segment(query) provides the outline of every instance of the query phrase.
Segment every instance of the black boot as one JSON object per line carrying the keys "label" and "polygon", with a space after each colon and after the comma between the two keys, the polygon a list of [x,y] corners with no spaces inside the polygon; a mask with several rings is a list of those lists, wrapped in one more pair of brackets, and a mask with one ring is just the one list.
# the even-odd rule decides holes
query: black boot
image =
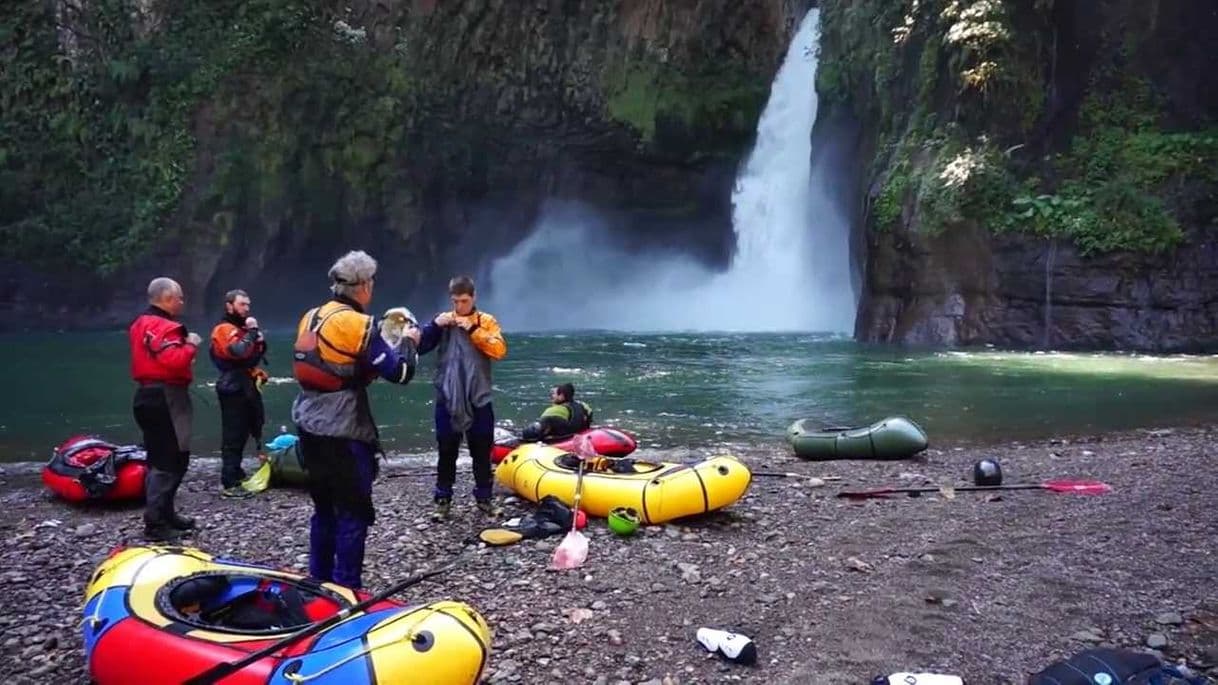
{"label": "black boot", "polygon": [[181,542],[181,532],[168,526],[153,526],[145,525],[143,536],[146,542],[159,543],[177,544]]}
{"label": "black boot", "polygon": [[176,513],[176,493],[184,477],[185,473],[175,473],[171,494],[168,505],[168,521],[171,528],[180,531],[189,531],[195,529],[196,525],[195,520],[191,517],[184,516]]}
{"label": "black boot", "polygon": [[171,527],[180,531],[185,531],[194,530],[196,527],[196,522],[194,518],[180,515],[174,513],[170,522]]}
{"label": "black boot", "polygon": [[173,523],[174,514],[172,501],[176,485],[180,477],[173,473],[150,467],[145,477],[145,507],[144,518],[145,528],[144,532],[145,538],[151,541],[175,542],[179,534]]}

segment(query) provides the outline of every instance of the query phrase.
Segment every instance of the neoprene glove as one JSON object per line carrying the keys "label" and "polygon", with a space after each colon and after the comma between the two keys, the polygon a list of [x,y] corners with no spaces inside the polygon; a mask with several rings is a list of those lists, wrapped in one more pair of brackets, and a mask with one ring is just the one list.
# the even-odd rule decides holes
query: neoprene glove
{"label": "neoprene glove", "polygon": [[399,353],[404,359],[409,366],[417,366],[418,362],[418,357],[417,346],[411,338],[403,336],[397,349]]}

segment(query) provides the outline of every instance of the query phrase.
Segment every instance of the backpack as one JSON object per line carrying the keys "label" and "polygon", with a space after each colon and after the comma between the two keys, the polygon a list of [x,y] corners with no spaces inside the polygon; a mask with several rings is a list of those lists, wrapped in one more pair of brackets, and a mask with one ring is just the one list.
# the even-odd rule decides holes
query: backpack
{"label": "backpack", "polygon": [[1183,673],[1175,667],[1163,663],[1153,654],[1118,649],[1096,648],[1083,651],[1067,659],[1057,661],[1031,676],[1027,685],[1202,685],[1206,680]]}

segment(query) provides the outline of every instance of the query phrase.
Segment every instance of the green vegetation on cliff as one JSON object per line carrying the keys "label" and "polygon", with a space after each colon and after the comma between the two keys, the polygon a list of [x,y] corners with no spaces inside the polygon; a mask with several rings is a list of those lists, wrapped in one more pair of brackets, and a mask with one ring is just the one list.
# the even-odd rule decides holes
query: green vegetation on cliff
{"label": "green vegetation on cliff", "polygon": [[[650,143],[655,140],[657,124],[666,119],[676,123],[691,131],[708,131],[721,134],[733,131],[752,131],[763,107],[768,89],[765,77],[732,64],[723,65],[707,59],[697,71],[687,72],[658,61],[641,58],[607,68],[602,75],[601,86],[606,97],[607,111],[610,117],[635,129],[643,141]],[[719,141],[704,141],[704,145],[715,147]]]}
{"label": "green vegetation on cliff", "polygon": [[[197,219],[220,229],[222,243],[232,226],[232,209],[252,199],[317,199],[317,190],[337,177],[360,193],[376,193],[391,174],[386,159],[403,142],[413,84],[395,51],[380,53],[367,48],[365,35],[322,11],[316,3],[287,0],[171,1],[152,4],[158,14],[145,14],[134,0],[95,0],[82,13],[56,16],[46,3],[26,3],[0,20],[0,103],[5,114],[0,124],[0,223],[5,256],[44,265],[88,265],[101,275],[123,267]],[[211,146],[215,160],[199,157],[199,132],[223,139]]]}
{"label": "green vegetation on cliff", "polygon": [[366,46],[364,35],[339,23],[332,36],[320,36],[309,44],[309,53],[297,55],[290,63],[261,65],[263,72],[248,83],[239,81],[217,94],[213,116],[227,140],[217,161],[217,174],[199,211],[205,216],[214,210],[254,204],[289,206],[288,214],[309,217],[320,225],[341,226],[344,213],[376,212],[398,188],[412,128],[419,118],[419,80],[413,76],[401,51],[381,52]]}
{"label": "green vegetation on cliff", "polygon": [[822,3],[824,34],[818,90],[829,101],[849,102],[877,128],[876,153],[869,174],[878,182],[868,219],[875,230],[890,230],[899,225],[931,235],[970,221],[996,232],[1017,231],[1072,240],[1083,254],[1120,250],[1159,251],[1177,245],[1183,236],[1176,206],[1180,189],[1198,181],[1212,188],[1218,180],[1218,130],[1169,131],[1165,128],[1164,105],[1147,80],[1128,67],[1137,55],[1137,35],[1119,35],[1122,43],[1102,46],[1100,62],[1089,73],[1082,105],[1065,139],[1069,142],[1042,155],[1027,154],[1047,132],[1047,98],[1054,61],[1053,0],[1019,3],[1002,0],[888,0],[866,3],[827,0]]}
{"label": "green vegetation on cliff", "polygon": [[144,15],[132,1],[98,0],[78,15],[56,17],[47,3],[26,3],[0,20],[0,89],[5,115],[0,128],[0,212],[6,254],[47,263],[91,265],[104,274],[142,254],[154,238],[164,233],[166,220],[178,203],[193,170],[193,117],[200,106],[239,65],[267,59],[269,51],[290,53],[314,18],[304,6],[269,1],[245,3],[179,3],[176,14],[163,18]]}
{"label": "green vegetation on cliff", "polygon": [[[765,21],[743,22],[731,36],[714,17],[732,10],[733,3],[715,2],[698,10],[717,34],[670,59],[669,46],[688,43],[690,27],[666,28],[634,56],[612,30],[589,39],[587,29],[621,9],[595,2],[572,3],[569,13],[540,13],[530,6],[508,3],[391,3],[291,0],[91,0],[84,3],[18,2],[0,21],[0,257],[45,269],[91,269],[99,275],[118,273],[147,256],[234,258],[232,246],[256,248],[284,231],[299,246],[357,226],[374,225],[412,238],[438,206],[506,184],[508,192],[538,184],[519,181],[521,162],[547,163],[591,149],[598,166],[622,156],[625,167],[636,157],[685,165],[710,155],[739,155],[753,132],[768,86],[762,42],[769,40]],[[688,194],[655,192],[660,209],[678,214],[695,205]],[[638,136],[607,136],[614,129],[628,129]],[[541,41],[526,51],[520,40]]]}

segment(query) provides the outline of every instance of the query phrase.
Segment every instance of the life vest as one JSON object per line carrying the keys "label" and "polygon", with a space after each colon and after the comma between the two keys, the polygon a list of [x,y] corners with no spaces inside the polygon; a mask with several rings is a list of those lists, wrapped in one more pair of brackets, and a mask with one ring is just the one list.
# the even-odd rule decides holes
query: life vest
{"label": "life vest", "polygon": [[311,310],[302,317],[293,351],[293,375],[302,388],[319,392],[332,392],[365,386],[376,377],[375,369],[361,370],[363,354],[366,350],[373,328],[373,321],[371,317],[340,301],[334,300]]}
{"label": "life vest", "polygon": [[572,400],[568,404],[570,415],[568,421],[574,433],[589,429],[591,421],[589,408],[582,401]]}
{"label": "life vest", "polygon": [[219,371],[224,372],[241,369],[247,370],[250,376],[255,376],[255,371],[265,350],[265,342],[256,342],[248,354],[243,357],[236,357],[230,351],[229,346],[241,340],[247,333],[246,329],[235,324],[226,319],[218,323],[212,331],[209,349],[209,355],[213,363]]}
{"label": "life vest", "polygon": [[550,434],[545,436],[545,441],[552,441],[566,439],[573,435],[589,428],[591,421],[591,411],[587,405],[577,400],[572,400],[561,404],[552,405],[544,411],[538,424],[548,424],[551,428]]}
{"label": "life vest", "polygon": [[186,327],[153,307],[134,320],[128,330],[131,358],[131,377],[138,383],[163,383],[173,385],[188,385],[193,381],[192,364],[195,354],[195,347],[186,341]]}

